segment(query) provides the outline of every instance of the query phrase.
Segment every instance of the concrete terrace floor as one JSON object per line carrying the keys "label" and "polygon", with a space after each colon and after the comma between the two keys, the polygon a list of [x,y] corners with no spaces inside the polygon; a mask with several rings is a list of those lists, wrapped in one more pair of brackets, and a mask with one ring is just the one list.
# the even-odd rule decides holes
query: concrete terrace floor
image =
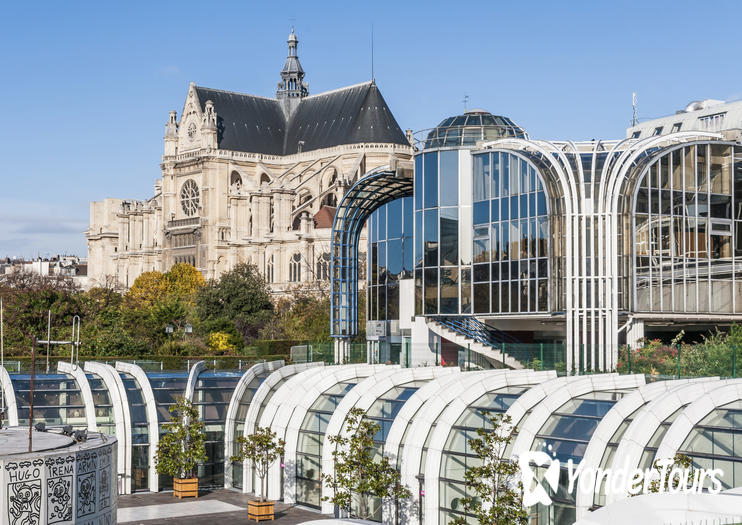
{"label": "concrete terrace floor", "polygon": [[[229,490],[220,489],[211,491],[201,490],[198,498],[185,498],[181,500],[173,497],[172,492],[148,493],[138,493],[130,495],[119,496],[118,504],[119,514],[119,524],[141,524],[145,525],[166,524],[195,525],[207,523],[238,524],[256,523],[248,520],[247,505],[252,496]],[[294,525],[308,521],[331,517],[321,515],[318,511],[276,502],[274,523],[278,525]],[[208,512],[213,505],[215,512]],[[178,506],[186,504],[181,510]],[[236,511],[232,506],[241,508]],[[124,514],[128,516],[123,522]]]}

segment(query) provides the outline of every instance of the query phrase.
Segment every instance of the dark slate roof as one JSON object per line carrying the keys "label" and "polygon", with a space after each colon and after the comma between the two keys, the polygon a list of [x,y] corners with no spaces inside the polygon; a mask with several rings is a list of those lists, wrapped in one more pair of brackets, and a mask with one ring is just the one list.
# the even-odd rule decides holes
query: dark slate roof
{"label": "dark slate roof", "polygon": [[282,108],[277,100],[200,87],[196,87],[197,94],[200,102],[202,111],[207,100],[211,100],[217,113],[218,145],[222,149],[277,155],[282,155],[286,125]]}
{"label": "dark slate roof", "polygon": [[298,152],[299,141],[303,141],[302,152],[346,144],[371,142],[409,145],[407,140],[374,82],[369,82],[303,98],[286,122],[282,101],[200,87],[195,87],[203,111],[206,100],[212,100],[217,114],[218,138],[219,148],[239,151],[277,155],[286,155]]}

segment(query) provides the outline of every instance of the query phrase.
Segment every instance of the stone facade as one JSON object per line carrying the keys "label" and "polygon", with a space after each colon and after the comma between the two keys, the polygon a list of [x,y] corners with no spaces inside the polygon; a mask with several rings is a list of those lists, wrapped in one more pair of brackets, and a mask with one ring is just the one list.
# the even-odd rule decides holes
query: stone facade
{"label": "stone facade", "polygon": [[202,88],[191,83],[180,118],[171,110],[166,126],[161,178],[156,182],[152,199],[132,202],[113,198],[91,203],[88,242],[89,278],[91,286],[114,283],[128,288],[141,273],[152,270],[165,271],[178,262],[192,263],[207,279],[216,277],[241,262],[256,263],[275,292],[283,292],[297,284],[329,279],[331,225],[334,209],[349,187],[366,172],[389,163],[394,158],[409,159],[413,151],[404,133],[400,130],[373,81],[317,95],[308,94],[296,53],[298,41],[292,30],[289,40],[289,53],[275,99]]}

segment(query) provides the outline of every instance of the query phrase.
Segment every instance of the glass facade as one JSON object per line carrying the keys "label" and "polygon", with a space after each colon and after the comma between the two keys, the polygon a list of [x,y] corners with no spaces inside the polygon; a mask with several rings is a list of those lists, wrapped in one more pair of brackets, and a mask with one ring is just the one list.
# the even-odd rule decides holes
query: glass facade
{"label": "glass facade", "polygon": [[658,157],[645,169],[636,192],[633,221],[634,241],[635,289],[634,305],[637,312],[742,313],[742,272],[738,263],[742,260],[742,148],[725,144],[694,144],[674,149]]}
{"label": "glass facade", "polygon": [[194,391],[193,403],[205,425],[207,461],[198,467],[199,484],[205,487],[218,487],[224,485],[224,462],[225,458],[224,435],[227,411],[234,389],[242,374],[238,372],[222,372],[204,371],[199,374]]}
{"label": "glass facade", "polygon": [[96,423],[99,432],[111,435],[115,435],[115,422],[112,401],[108,391],[102,379],[97,375],[88,373],[86,375],[91,391],[95,408],[96,416]]}
{"label": "glass facade", "polygon": [[511,152],[476,153],[473,157],[473,242],[471,274],[472,292],[473,313],[544,313],[549,311],[548,297],[549,257],[549,225],[547,199],[540,173],[529,161]]}
{"label": "glass facade", "polygon": [[321,503],[321,470],[323,442],[327,427],[332,416],[339,403],[352,388],[357,385],[357,380],[351,380],[338,383],[320,395],[307,412],[300,429],[297,449],[296,482],[296,502],[318,508]]}
{"label": "glass facade", "polygon": [[[185,372],[149,372],[147,374],[153,393],[157,409],[158,423],[159,432],[161,437],[165,433],[164,424],[169,422],[172,414],[169,411],[170,406],[174,405],[178,399],[184,396],[189,373]],[[161,474],[159,477],[159,485],[160,489],[172,489],[173,485],[173,477]]]}
{"label": "glass facade", "polygon": [[[34,391],[33,395],[34,407],[34,422],[42,421],[49,425],[59,426],[69,424],[76,428],[87,428],[87,422],[84,403],[77,381],[70,375],[63,374],[36,374],[34,380]],[[29,423],[30,389],[30,374],[11,374],[11,381],[16,397],[19,425],[26,427]]]}
{"label": "glass facade", "polygon": [[469,441],[477,438],[477,428],[492,428],[485,414],[505,413],[512,404],[529,387],[523,386],[509,386],[485,394],[468,406],[452,427],[443,450],[441,466],[439,500],[440,523],[448,523],[457,518],[464,517],[468,523],[474,524],[478,523],[474,516],[464,512],[462,499],[473,495],[466,486],[465,475],[467,469],[481,465],[481,461],[471,449]]}
{"label": "glass facade", "polygon": [[459,150],[440,150],[418,154],[415,159],[415,250],[414,254],[416,299],[416,311],[417,315],[444,314],[456,314],[460,312],[459,301],[460,275],[459,268],[461,261],[459,250],[459,185]]}
{"label": "glass facade", "polygon": [[[126,391],[130,414],[132,442],[131,468],[132,474],[132,492],[149,490],[148,478],[150,465],[149,450],[149,434],[148,421],[145,402],[140,385],[134,377],[126,373],[119,373]],[[169,483],[172,487],[172,478]]]}
{"label": "glass facade", "polygon": [[712,411],[695,426],[681,447],[679,452],[692,458],[694,467],[708,469],[722,469],[724,476],[720,478],[723,491],[736,487],[742,486],[742,401],[738,400],[720,407]]}
{"label": "glass facade", "polygon": [[511,153],[501,152],[480,152],[472,154],[472,173],[459,173],[463,153],[456,150],[439,150],[419,154],[415,160],[415,262],[416,314],[421,315],[544,313],[549,312],[550,230],[548,202],[541,174],[529,160]]}
{"label": "glass facade", "polygon": [[369,253],[369,262],[367,296],[368,320],[386,320],[399,319],[399,280],[412,278],[413,273],[413,221],[412,198],[408,197],[394,200],[382,206],[372,214],[368,221]]}
{"label": "glass facade", "polygon": [[[256,392],[260,385],[269,373],[264,371],[264,372],[255,376],[247,385],[239,402],[235,416],[234,432],[232,436],[233,444],[232,454],[237,454],[239,449],[237,438],[243,435],[245,423],[248,411]],[[239,489],[243,488],[243,462],[232,462],[232,486]]]}
{"label": "glass facade", "polygon": [[[576,464],[580,463],[590,440],[599,423],[617,402],[631,391],[598,391],[572,398],[551,414],[534,439],[531,450],[541,450],[561,461],[560,483],[556,492],[548,488],[553,504],[549,506],[539,504],[531,509],[531,516],[537,516],[538,525],[557,525],[574,522],[576,518],[574,493],[568,492],[568,482],[567,463],[570,459]],[[544,466],[533,469],[543,477],[546,470]]]}
{"label": "glass facade", "polygon": [[[420,387],[428,381],[413,381],[392,388],[376,399],[366,412],[366,418],[380,426],[374,438],[374,442],[376,446],[376,455],[382,455],[385,451],[385,444],[394,420],[404,404]],[[377,498],[369,498],[369,509],[373,520],[382,522],[382,501]]]}

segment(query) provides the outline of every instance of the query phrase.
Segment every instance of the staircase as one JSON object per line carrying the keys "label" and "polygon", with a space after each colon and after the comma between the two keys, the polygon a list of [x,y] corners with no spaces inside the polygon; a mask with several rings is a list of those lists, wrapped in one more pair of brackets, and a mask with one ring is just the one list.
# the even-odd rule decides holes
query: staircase
{"label": "staircase", "polygon": [[431,331],[463,348],[468,348],[485,359],[495,368],[523,369],[524,365],[506,351],[503,352],[503,347],[507,348],[507,344],[518,344],[518,340],[503,332],[487,325],[474,317],[462,316],[451,316],[447,317],[426,317],[427,326]]}

